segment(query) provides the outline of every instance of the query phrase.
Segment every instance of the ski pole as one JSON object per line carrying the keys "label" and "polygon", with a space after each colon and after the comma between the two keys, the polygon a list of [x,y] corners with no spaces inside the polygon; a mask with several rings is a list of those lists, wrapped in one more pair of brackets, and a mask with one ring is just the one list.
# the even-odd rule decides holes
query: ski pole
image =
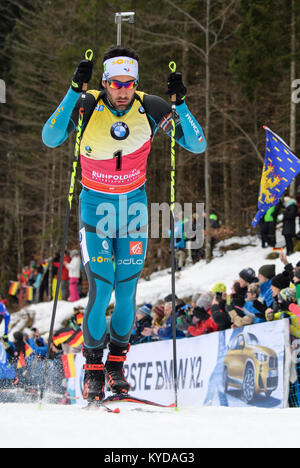
{"label": "ski pole", "polygon": [[[61,279],[68,232],[72,204],[74,193],[77,169],[80,152],[80,146],[83,127],[83,122],[84,110],[82,106],[79,110],[78,125],[78,130],[76,136],[75,148],[74,153],[73,166],[66,210],[64,230],[60,256],[60,260],[57,278],[57,282],[52,312],[47,349],[46,358],[44,364],[41,386],[40,393],[40,405],[44,397],[46,376],[49,362],[55,322]],[[85,60],[93,60],[93,51],[90,49],[85,52]],[[87,83],[84,83],[82,87],[83,95],[84,95],[87,89]]]}
{"label": "ski pole", "polygon": [[[174,381],[175,403],[175,409],[178,409],[178,388],[177,365],[177,354],[176,331],[176,310],[175,297],[176,293],[175,276],[175,271],[176,267],[175,262],[175,171],[176,167],[175,150],[175,129],[176,99],[176,95],[171,95],[172,109],[172,115],[171,146],[171,219],[171,257],[172,265],[171,269],[172,275],[172,318],[173,340],[173,357]],[[175,73],[177,67],[175,62],[170,62],[169,67],[171,72]]]}

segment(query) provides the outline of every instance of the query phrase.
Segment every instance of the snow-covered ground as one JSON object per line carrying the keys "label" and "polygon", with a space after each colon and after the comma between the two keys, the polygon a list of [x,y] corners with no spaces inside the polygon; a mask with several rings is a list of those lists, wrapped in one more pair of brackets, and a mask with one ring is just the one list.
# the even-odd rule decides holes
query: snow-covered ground
{"label": "snow-covered ground", "polygon": [[103,413],[102,411],[87,411],[71,406],[45,406],[40,410],[36,404],[8,404],[0,406],[0,447],[14,448],[19,447],[50,448],[117,448],[243,448],[266,447],[264,448],[300,447],[300,409],[288,409],[280,410],[256,408],[216,408],[210,407],[182,409],[177,412],[171,409],[167,412],[139,412],[121,408],[120,414]]}
{"label": "snow-covered ground", "polygon": [[[246,408],[215,408],[211,407],[179,409],[178,413],[174,409],[137,412],[123,405],[120,414],[110,414],[99,411],[86,411],[74,406],[56,406],[44,404],[40,410],[37,404],[0,404],[0,447],[93,447],[116,448],[145,447],[149,448],[230,447],[300,447],[300,409],[266,409],[250,407]],[[239,239],[229,239],[226,244],[236,242],[253,245],[238,250],[230,251],[207,264],[203,261],[182,271],[181,276],[175,284],[178,297],[188,297],[195,293],[209,290],[217,282],[224,282],[229,292],[233,282],[244,267],[252,267],[257,271],[262,264],[275,263],[278,274],[284,269],[280,260],[266,260],[266,256],[272,249],[261,249],[259,240],[255,237]],[[155,303],[171,292],[171,277],[166,270],[152,275],[150,281],[140,281],[137,293],[137,304]],[[33,305],[13,316],[12,331],[22,329],[29,317],[43,334],[49,330],[52,303]],[[55,329],[60,328],[62,322],[72,314],[74,305],[81,304],[86,305],[87,298],[75,303],[59,302]],[[300,260],[299,252],[288,259],[294,264]]]}

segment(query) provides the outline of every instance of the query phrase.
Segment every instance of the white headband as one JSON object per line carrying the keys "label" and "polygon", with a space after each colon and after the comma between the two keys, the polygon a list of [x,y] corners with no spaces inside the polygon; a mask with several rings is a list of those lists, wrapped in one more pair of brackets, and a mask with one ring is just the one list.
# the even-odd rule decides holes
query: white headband
{"label": "white headband", "polygon": [[109,59],[104,62],[104,67],[103,80],[107,81],[108,80],[115,76],[126,75],[134,78],[137,80],[139,79],[138,70],[138,62],[134,59],[129,57],[121,56],[122,57],[117,57]]}

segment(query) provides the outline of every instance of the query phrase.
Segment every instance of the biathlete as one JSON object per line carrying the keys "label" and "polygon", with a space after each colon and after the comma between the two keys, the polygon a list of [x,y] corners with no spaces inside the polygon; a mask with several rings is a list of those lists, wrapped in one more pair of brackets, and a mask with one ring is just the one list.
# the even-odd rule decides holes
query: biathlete
{"label": "biathlete", "polygon": [[[137,91],[139,80],[139,57],[133,49],[121,47],[111,47],[104,55],[103,61],[104,71],[100,83],[100,90],[92,90],[82,94],[83,85],[91,80],[93,63],[84,59],[75,70],[71,86],[63,100],[44,126],[42,134],[43,142],[49,147],[58,147],[77,129],[79,112],[83,113],[83,127],[80,148],[82,179],[82,191],[80,197],[80,237],[82,258],[89,282],[89,299],[83,322],[85,366],[84,389],[84,398],[91,402],[102,401],[105,396],[105,387],[115,393],[127,393],[130,387],[124,375],[123,367],[129,347],[129,342],[135,318],[136,308],[135,298],[138,281],[142,272],[147,250],[148,222],[147,199],[145,190],[147,161],[153,138],[159,128],[170,136],[172,127],[172,113],[170,104],[160,97]],[[181,74],[174,72],[169,76],[167,95],[176,95],[176,141],[188,151],[198,154],[206,150],[206,141],[201,127],[189,110],[185,102],[186,90]],[[104,366],[103,353],[106,337],[106,311],[115,289],[115,306],[110,325],[109,352]]]}

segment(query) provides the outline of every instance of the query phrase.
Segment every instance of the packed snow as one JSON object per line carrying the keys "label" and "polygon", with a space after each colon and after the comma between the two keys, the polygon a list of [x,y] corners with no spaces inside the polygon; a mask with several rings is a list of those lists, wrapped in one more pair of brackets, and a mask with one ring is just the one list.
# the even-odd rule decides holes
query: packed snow
{"label": "packed snow", "polygon": [[[86,411],[74,405],[70,406],[49,405],[45,402],[40,409],[37,403],[25,404],[0,404],[1,429],[0,446],[9,448],[35,447],[39,448],[56,447],[78,447],[131,448],[136,447],[157,448],[268,447],[300,447],[300,409],[233,408],[213,407],[168,409],[152,408],[148,407],[143,411],[137,411],[123,403],[119,405],[121,410],[120,414],[106,413],[102,411]],[[244,267],[252,267],[257,271],[262,264],[275,263],[277,273],[282,272],[283,266],[280,260],[265,260],[271,249],[262,249],[258,237],[228,239],[223,245],[237,242],[246,246],[237,250],[230,250],[223,255],[218,247],[215,258],[208,264],[202,261],[183,270],[176,282],[176,292],[178,297],[187,298],[198,292],[209,291],[216,282],[223,282],[227,287],[229,293],[233,282]],[[153,273],[149,281],[140,280],[137,293],[137,304],[155,303],[171,292],[171,277],[167,270]],[[49,330],[52,303],[44,303],[30,306],[13,316],[12,332],[23,329],[29,316],[42,334]],[[73,307],[80,304],[85,306],[88,299],[82,299],[77,303],[60,302],[57,310],[56,329],[61,327],[65,319],[72,315]],[[289,261],[294,264],[299,261],[299,252],[289,257]]]}

